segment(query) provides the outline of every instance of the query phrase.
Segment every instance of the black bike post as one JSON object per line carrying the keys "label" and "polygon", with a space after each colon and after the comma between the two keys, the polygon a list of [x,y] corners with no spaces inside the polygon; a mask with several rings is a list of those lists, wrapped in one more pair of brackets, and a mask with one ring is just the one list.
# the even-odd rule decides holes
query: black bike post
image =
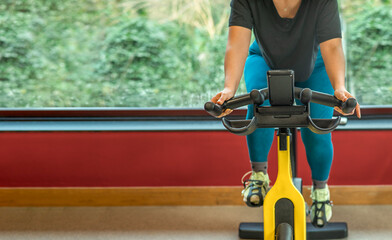
{"label": "black bike post", "polygon": [[290,154],[291,164],[292,173],[292,177],[295,178],[297,177],[297,129],[295,128],[290,128],[291,136]]}
{"label": "black bike post", "polygon": [[278,131],[277,136],[282,136],[279,134],[283,133],[287,133],[290,137],[290,157],[291,163],[292,177],[295,178],[297,177],[297,129],[295,128],[279,128]]}

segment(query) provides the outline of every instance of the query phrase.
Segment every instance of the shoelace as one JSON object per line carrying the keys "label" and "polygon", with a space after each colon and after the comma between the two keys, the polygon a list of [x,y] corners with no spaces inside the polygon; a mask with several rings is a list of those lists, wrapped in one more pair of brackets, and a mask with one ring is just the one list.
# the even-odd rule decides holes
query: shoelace
{"label": "shoelace", "polygon": [[252,173],[252,171],[248,171],[250,172],[245,173],[242,178],[241,181],[241,182],[243,185],[247,182],[243,180],[245,179],[244,178],[251,173]]}
{"label": "shoelace", "polygon": [[260,186],[263,185],[263,181],[259,180],[254,180],[250,179],[244,180],[245,177],[249,175],[249,174],[253,172],[254,171],[250,171],[246,173],[245,173],[242,178],[241,181],[243,185],[244,188],[246,188],[246,185],[249,181],[250,183],[248,184],[255,183]]}

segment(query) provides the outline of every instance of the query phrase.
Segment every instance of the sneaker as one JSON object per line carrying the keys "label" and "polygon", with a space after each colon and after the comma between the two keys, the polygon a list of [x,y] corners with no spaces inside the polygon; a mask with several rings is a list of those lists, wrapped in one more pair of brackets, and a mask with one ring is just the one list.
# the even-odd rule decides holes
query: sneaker
{"label": "sneaker", "polygon": [[[263,172],[257,172],[251,171],[247,173],[242,177],[242,181],[244,188],[243,192],[242,190],[243,201],[250,207],[259,207],[263,205],[263,201],[267,192],[268,192],[269,188],[269,184],[270,182],[268,174],[264,174]],[[251,173],[250,179],[244,180],[245,177]]]}
{"label": "sneaker", "polygon": [[332,215],[332,203],[330,200],[330,195],[328,185],[325,188],[321,189],[315,189],[311,188],[311,197],[313,201],[313,203],[311,207],[311,211],[310,215],[312,224],[316,227],[321,227],[325,226],[327,222],[331,219]]}

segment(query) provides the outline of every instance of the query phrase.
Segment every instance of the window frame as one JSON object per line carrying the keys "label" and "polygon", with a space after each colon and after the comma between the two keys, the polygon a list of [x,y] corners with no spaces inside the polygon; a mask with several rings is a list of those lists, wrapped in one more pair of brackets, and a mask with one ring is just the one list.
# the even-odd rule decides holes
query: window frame
{"label": "window frame", "polygon": [[[0,132],[41,131],[221,131],[225,130],[219,119],[212,117],[202,109],[198,108],[26,108],[0,108],[0,119],[1,123]],[[361,106],[362,119],[359,119],[355,116],[346,116],[351,124],[347,126],[342,126],[337,130],[352,130],[383,129],[388,130],[392,129],[392,106]],[[239,119],[243,119],[246,114],[246,108],[241,108],[231,113],[230,118]],[[336,111],[334,115],[339,115]]]}

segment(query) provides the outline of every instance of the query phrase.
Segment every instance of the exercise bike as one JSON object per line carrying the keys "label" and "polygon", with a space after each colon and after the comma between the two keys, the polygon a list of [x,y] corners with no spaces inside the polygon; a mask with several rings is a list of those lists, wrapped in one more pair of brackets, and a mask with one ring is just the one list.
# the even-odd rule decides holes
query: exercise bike
{"label": "exercise bike", "polygon": [[[214,117],[218,116],[226,109],[233,109],[252,104],[254,109],[254,117],[249,120],[230,120],[222,117],[222,122],[226,129],[232,133],[242,136],[251,134],[258,128],[278,128],[277,136],[278,156],[278,174],[275,184],[266,195],[263,203],[264,223],[241,223],[239,227],[239,236],[244,239],[287,240],[295,239],[299,240],[308,239],[335,239],[346,238],[348,234],[347,224],[343,222],[337,223],[329,223],[321,228],[316,228],[310,223],[306,223],[306,205],[302,193],[302,181],[294,175],[291,156],[292,135],[290,129],[307,127],[316,134],[324,134],[332,132],[340,123],[341,117],[330,119],[311,119],[310,114],[310,102],[316,103],[331,107],[341,107],[342,111],[346,113],[352,112],[357,104],[355,99],[351,98],[344,102],[340,101],[334,96],[311,90],[307,88],[303,89],[294,87],[294,72],[290,70],[272,70],[267,72],[268,88],[257,90],[253,90],[248,94],[237,96],[226,101],[221,106],[212,102],[207,102],[203,108]],[[294,99],[299,99],[303,105],[294,105]],[[261,106],[268,98],[271,106]]]}

